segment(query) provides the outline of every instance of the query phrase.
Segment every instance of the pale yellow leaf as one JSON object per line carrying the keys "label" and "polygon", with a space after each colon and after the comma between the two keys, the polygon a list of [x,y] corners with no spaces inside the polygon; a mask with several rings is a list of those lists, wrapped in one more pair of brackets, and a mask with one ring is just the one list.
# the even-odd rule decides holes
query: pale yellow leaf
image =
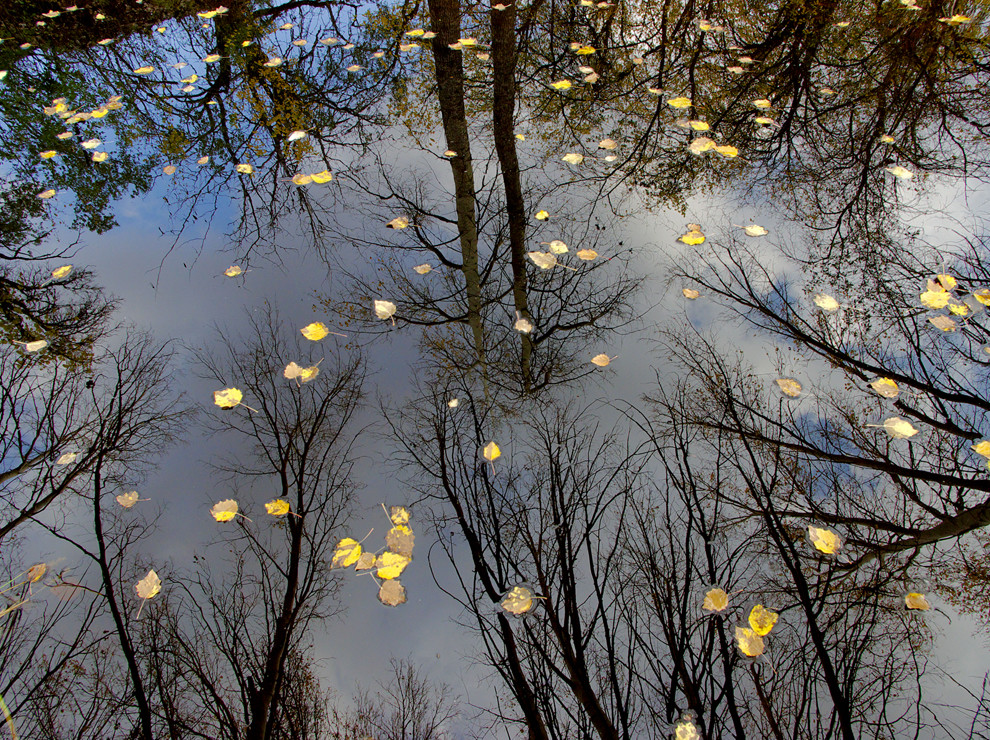
{"label": "pale yellow leaf", "polygon": [[217,522],[226,522],[234,519],[238,512],[238,505],[236,501],[231,498],[226,500],[221,500],[210,509],[210,513]]}
{"label": "pale yellow leaf", "polygon": [[411,561],[410,557],[393,552],[387,551],[378,556],[376,575],[385,580],[390,580],[398,578]]}
{"label": "pale yellow leaf", "polygon": [[576,252],[576,256],[580,259],[586,261],[590,261],[595,259],[598,257],[598,253],[592,249],[583,249]]}
{"label": "pale yellow leaf", "polygon": [[925,595],[917,592],[910,592],[905,595],[904,599],[906,608],[913,610],[928,611],[931,607]]}
{"label": "pale yellow leaf", "polygon": [[400,216],[395,218],[387,223],[386,226],[393,229],[403,229],[408,227],[409,223],[408,218]]}
{"label": "pale yellow leaf", "polygon": [[374,300],[373,306],[375,315],[380,319],[385,320],[390,319],[395,313],[397,309],[396,305],[392,302],[384,300]]}
{"label": "pale yellow leaf", "polygon": [[667,100],[667,104],[671,107],[677,109],[682,109],[687,108],[691,106],[691,99],[686,97],[675,97]]}
{"label": "pale yellow leaf", "polygon": [[242,392],[235,387],[232,387],[214,392],[214,402],[218,407],[226,409],[235,407],[241,403],[243,396]]}
{"label": "pale yellow leaf", "polygon": [[505,611],[515,615],[520,615],[529,612],[535,604],[534,593],[527,587],[520,584],[509,589],[500,600],[499,605]]}
{"label": "pale yellow leaf", "polygon": [[682,288],[682,295],[689,300],[695,300],[700,296],[700,292],[698,290],[690,288]]}
{"label": "pale yellow leaf", "polygon": [[408,526],[400,524],[392,527],[386,535],[386,545],[389,551],[411,558],[413,552],[415,540],[415,535]]}
{"label": "pale yellow leaf", "polygon": [[61,279],[67,277],[71,273],[72,269],[72,265],[65,265],[59,267],[52,271],[51,275],[53,279]]}
{"label": "pale yellow leaf", "polygon": [[591,360],[592,364],[601,367],[605,367],[609,365],[613,358],[611,358],[605,353],[594,356]]}
{"label": "pale yellow leaf", "polygon": [[277,517],[286,515],[290,510],[290,504],[285,500],[277,498],[265,504],[266,513]]}
{"label": "pale yellow leaf", "polygon": [[824,528],[819,528],[809,524],[808,529],[808,535],[810,543],[819,551],[823,553],[832,555],[836,554],[841,547],[843,543],[842,537],[830,529]]}
{"label": "pale yellow leaf", "polygon": [[224,271],[224,275],[228,277],[235,277],[240,275],[244,272],[241,267],[236,265],[231,265]]}
{"label": "pale yellow leaf", "polygon": [[748,618],[748,622],[754,633],[762,637],[770,633],[777,622],[779,617],[777,613],[767,609],[761,604],[756,604],[752,609]]}
{"label": "pale yellow leaf", "polygon": [[870,384],[877,394],[885,398],[892,399],[896,398],[900,392],[896,382],[887,378],[879,378]]}
{"label": "pale yellow leaf", "polygon": [[409,511],[406,507],[397,505],[390,508],[389,517],[392,524],[397,526],[402,525],[406,525],[410,522],[411,515]]}
{"label": "pale yellow leaf", "polygon": [[929,318],[929,322],[934,326],[944,332],[954,332],[958,327],[957,323],[951,318],[947,316],[940,316],[942,315]]}
{"label": "pale yellow leaf", "polygon": [[501,452],[499,446],[494,441],[490,441],[483,449],[483,456],[485,460],[492,462],[501,456]]}
{"label": "pale yellow leaf", "polygon": [[337,543],[331,563],[331,568],[342,567],[348,567],[356,563],[362,554],[362,548],[359,542],[351,538],[345,538]]}
{"label": "pale yellow leaf", "polygon": [[135,584],[135,590],[138,597],[145,600],[152,598],[160,592],[162,583],[155,571],[151,569],[146,576]]}
{"label": "pale yellow leaf", "polygon": [[583,163],[584,157],[582,154],[573,152],[566,154],[562,157],[562,161],[575,165]]}
{"label": "pale yellow leaf", "polygon": [[751,629],[746,627],[736,627],[735,633],[737,645],[740,651],[747,657],[757,657],[763,653],[765,649],[765,643],[762,637]]}
{"label": "pale yellow leaf", "polygon": [[709,590],[705,595],[702,606],[702,610],[713,612],[722,612],[728,607],[729,599],[728,595],[723,589],[715,587]]}
{"label": "pale yellow leaf", "polygon": [[314,322],[304,327],[300,331],[305,338],[312,341],[319,341],[328,335],[329,331],[325,325],[321,322]]}
{"label": "pale yellow leaf", "polygon": [[136,504],[139,500],[139,494],[135,491],[131,491],[116,496],[116,500],[123,508],[130,508]]}
{"label": "pale yellow leaf", "polygon": [[431,272],[433,268],[428,264],[425,263],[412,268],[417,273],[421,275],[427,274]]}
{"label": "pale yellow leaf", "polygon": [[781,392],[786,396],[793,398],[797,397],[801,394],[802,386],[796,379],[790,378],[778,378],[776,382]]}
{"label": "pale yellow leaf", "polygon": [[827,312],[833,312],[839,309],[840,305],[834,297],[826,294],[817,294],[813,297],[813,301],[818,307]]}

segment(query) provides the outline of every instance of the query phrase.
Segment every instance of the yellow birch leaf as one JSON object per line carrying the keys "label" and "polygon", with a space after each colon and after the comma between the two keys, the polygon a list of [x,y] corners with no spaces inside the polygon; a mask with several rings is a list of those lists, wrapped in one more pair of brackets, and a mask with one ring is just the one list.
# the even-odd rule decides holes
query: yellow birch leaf
{"label": "yellow birch leaf", "polygon": [[747,235],[751,237],[758,237],[768,234],[768,230],[760,225],[750,224],[742,227]]}
{"label": "yellow birch leaf", "polygon": [[608,355],[603,353],[595,356],[591,360],[592,364],[601,367],[605,367],[609,365],[612,360]]}
{"label": "yellow birch leaf", "polygon": [[65,265],[55,269],[51,274],[53,279],[61,279],[67,277],[71,273],[72,269],[72,265]]}
{"label": "yellow birch leaf", "polygon": [[757,99],[752,101],[753,106],[759,109],[764,110],[768,109],[772,107],[772,102],[768,99],[765,98],[761,99]]}
{"label": "yellow birch leaf", "polygon": [[928,611],[931,607],[924,594],[915,592],[908,592],[904,598],[906,607],[911,610]]}
{"label": "yellow birch leaf", "polygon": [[221,500],[210,509],[210,513],[217,522],[226,522],[234,519],[238,512],[238,504],[234,499]]}
{"label": "yellow birch leaf", "polygon": [[139,500],[139,495],[136,491],[132,491],[115,496],[116,500],[123,508],[130,508],[136,504]]}
{"label": "yellow birch leaf", "polygon": [[214,63],[220,60],[221,56],[218,54],[210,54],[203,59],[204,62],[209,63]]}
{"label": "yellow birch leaf", "polygon": [[551,83],[551,87],[552,87],[558,90],[566,90],[572,87],[572,83],[568,80],[559,80]]}
{"label": "yellow birch leaf", "polygon": [[377,560],[376,554],[369,552],[362,552],[362,553],[355,564],[355,570],[358,571],[369,570],[375,567]]}
{"label": "yellow birch leaf", "polygon": [[557,259],[553,254],[536,251],[526,253],[529,257],[536,265],[542,269],[552,269],[557,263]]}
{"label": "yellow birch leaf", "polygon": [[777,613],[767,609],[761,604],[756,604],[752,609],[748,617],[748,621],[754,633],[762,637],[770,633],[777,621],[779,617]]}
{"label": "yellow birch leaf", "polygon": [[590,261],[595,259],[598,257],[598,253],[592,249],[583,249],[576,252],[576,256],[580,259],[586,261]]}
{"label": "yellow birch leaf", "polygon": [[300,173],[296,173],[291,179],[292,183],[300,186],[307,185],[313,182],[312,176],[306,174]]}
{"label": "yellow birch leaf", "polygon": [[30,567],[27,571],[27,578],[30,583],[35,583],[41,580],[47,572],[47,565],[44,563],[39,563]]}
{"label": "yellow birch leaf", "polygon": [[596,53],[597,50],[593,47],[589,45],[584,45],[575,50],[576,55],[590,55]]}
{"label": "yellow birch leaf", "polygon": [[699,230],[693,229],[678,237],[678,240],[690,246],[698,245],[704,242],[706,238],[704,234]]}
{"label": "yellow birch leaf", "polygon": [[696,131],[706,131],[710,130],[710,125],[706,122],[698,120],[690,120],[689,124],[692,129]]}
{"label": "yellow birch leaf", "polygon": [[154,66],[143,66],[133,70],[135,74],[142,75],[146,75],[154,72]]}
{"label": "yellow birch leaf", "polygon": [[825,528],[819,528],[809,524],[808,529],[808,536],[811,543],[816,549],[823,553],[832,555],[836,554],[841,547],[843,542],[841,536],[829,529]]}
{"label": "yellow birch leaf", "polygon": [[319,341],[328,335],[329,331],[325,325],[321,322],[314,322],[300,329],[303,336],[307,339],[313,341]]}
{"label": "yellow birch leaf", "polygon": [[392,302],[384,300],[374,300],[373,308],[375,314],[379,319],[386,320],[390,319],[395,313],[397,309],[396,305]]}
{"label": "yellow birch leaf", "polygon": [[241,267],[236,265],[231,265],[224,271],[224,275],[228,277],[235,277],[240,275],[244,272]]}
{"label": "yellow birch leaf", "polygon": [[682,288],[682,295],[689,300],[696,300],[700,296],[700,292],[698,290],[690,288]]}
{"label": "yellow birch leaf", "polygon": [[48,346],[48,340],[38,340],[25,343],[25,350],[28,352],[36,352],[41,350]]}
{"label": "yellow birch leaf", "polygon": [[318,376],[319,372],[318,364],[310,367],[300,368],[298,378],[301,383],[305,383],[309,382]]}
{"label": "yellow birch leaf", "polygon": [[386,226],[393,229],[403,229],[408,227],[409,223],[408,218],[399,216],[395,218],[387,223]]}
{"label": "yellow birch leaf", "polygon": [[691,106],[691,99],[686,97],[675,97],[667,100],[667,104],[671,107],[677,109],[682,109],[687,108]]}
{"label": "yellow birch leaf", "polygon": [[702,609],[711,612],[722,612],[728,607],[729,599],[728,595],[722,588],[713,588],[707,592],[703,600]]}
{"label": "yellow birch leaf", "polygon": [[900,392],[896,382],[887,378],[879,378],[870,384],[877,394],[885,398],[892,399],[896,398]]}
{"label": "yellow birch leaf", "polygon": [[900,165],[895,165],[890,167],[886,167],[885,169],[899,179],[911,179],[914,177],[914,173]]}
{"label": "yellow birch leaf", "polygon": [[410,522],[411,515],[408,509],[403,506],[391,506],[389,513],[389,518],[394,526],[406,525]]}
{"label": "yellow birch leaf", "polygon": [[40,199],[49,199],[56,194],[56,189],[47,189],[38,193],[36,197]]}
{"label": "yellow birch leaf", "polygon": [[392,527],[386,535],[386,546],[389,551],[405,556],[411,559],[415,541],[415,536],[411,529],[405,525],[397,525]]}
{"label": "yellow birch leaf", "polygon": [[527,587],[520,584],[509,589],[501,598],[499,605],[504,611],[516,615],[520,615],[529,612],[533,607],[535,603],[534,593]]}
{"label": "yellow birch leaf", "polygon": [[271,515],[277,517],[286,515],[290,510],[290,505],[287,501],[277,498],[265,504],[266,512]]}
{"label": "yellow birch leaf", "polygon": [[973,297],[980,303],[985,306],[990,306],[990,288],[982,288],[972,292]]}
{"label": "yellow birch leaf", "polygon": [[202,165],[207,164],[209,161],[209,156],[203,156],[197,160],[197,164]]}
{"label": "yellow birch leaf", "polygon": [[103,162],[108,158],[108,154],[105,152],[94,152],[92,156],[92,161],[97,162]]}
{"label": "yellow birch leaf", "polygon": [[79,455],[79,452],[68,452],[63,454],[56,460],[56,464],[61,465],[67,465],[72,463],[76,460]]}
{"label": "yellow birch leaf", "polygon": [[738,150],[736,147],[729,145],[718,145],[713,148],[717,153],[726,158],[735,158],[738,154]]}
{"label": "yellow birch leaf", "polygon": [[566,154],[562,157],[562,161],[575,165],[583,163],[584,157],[582,154],[573,152]]}
{"label": "yellow birch leaf", "polygon": [[535,218],[538,220],[547,220],[550,214],[546,210],[541,210],[536,213]]}
{"label": "yellow birch leaf", "polygon": [[356,563],[361,556],[362,552],[361,544],[357,541],[351,538],[345,538],[337,543],[331,563],[331,568],[340,567],[348,567]]}
{"label": "yellow birch leaf", "polygon": [[971,449],[979,455],[990,459],[990,440],[983,440],[978,443],[972,446]]}
{"label": "yellow birch leaf", "polygon": [[936,281],[946,290],[951,291],[957,287],[957,281],[951,274],[940,274],[936,276]]}
{"label": "yellow birch leaf", "polygon": [[765,649],[765,643],[762,637],[749,628],[743,627],[736,627],[735,634],[738,648],[746,657],[757,657],[763,653]]}
{"label": "yellow birch leaf", "polygon": [[483,449],[483,456],[485,460],[492,462],[501,456],[501,452],[499,446],[494,441],[490,441]]}
{"label": "yellow birch leaf", "polygon": [[428,264],[425,263],[412,268],[418,274],[423,275],[427,274],[432,271],[433,268]]}
{"label": "yellow birch leaf", "polygon": [[607,138],[600,141],[598,146],[602,149],[610,151],[616,149],[618,145],[617,142],[609,138]]}
{"label": "yellow birch leaf", "polygon": [[938,310],[944,308],[948,303],[951,297],[949,293],[943,289],[937,290],[927,290],[920,294],[920,300],[923,305],[929,309]]}
{"label": "yellow birch leaf", "polygon": [[311,175],[312,181],[319,184],[324,184],[328,182],[332,181],[333,177],[331,173],[325,169],[322,171]]}
{"label": "yellow birch leaf", "polygon": [[163,173],[167,175],[172,175],[177,171],[177,167],[173,165],[167,165],[163,167]]}
{"label": "yellow birch leaf", "polygon": [[411,562],[411,558],[401,554],[392,552],[385,552],[377,557],[377,566],[376,575],[384,580],[391,580],[399,577],[408,564]]}
{"label": "yellow birch leaf", "polygon": [[145,600],[152,598],[160,592],[162,583],[160,579],[152,568],[146,576],[135,584],[135,590],[138,597]]}
{"label": "yellow birch leaf", "polygon": [[817,294],[813,297],[813,301],[818,307],[827,312],[833,312],[839,309],[840,305],[834,297],[826,294]]}
{"label": "yellow birch leaf", "polygon": [[234,387],[232,387],[214,392],[214,402],[218,407],[226,409],[235,407],[241,403],[243,396],[242,392]]}
{"label": "yellow birch leaf", "polygon": [[802,386],[796,379],[790,378],[778,378],[776,382],[781,392],[786,396],[793,398],[798,397],[802,390]]}
{"label": "yellow birch leaf", "polygon": [[892,438],[899,439],[909,438],[917,434],[918,430],[908,421],[897,417],[890,417],[883,422],[882,426]]}

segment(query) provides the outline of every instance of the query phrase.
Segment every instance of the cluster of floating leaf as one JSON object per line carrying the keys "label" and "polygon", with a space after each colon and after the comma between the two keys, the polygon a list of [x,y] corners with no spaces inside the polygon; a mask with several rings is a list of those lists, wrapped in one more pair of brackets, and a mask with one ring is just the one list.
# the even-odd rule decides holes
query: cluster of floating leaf
{"label": "cluster of floating leaf", "polygon": [[405,588],[398,579],[402,573],[412,560],[415,536],[410,526],[410,512],[404,506],[392,506],[388,513],[392,526],[386,535],[384,551],[377,553],[364,550],[360,542],[352,538],[344,538],[336,545],[331,564],[331,568],[345,568],[353,566],[357,572],[373,572],[381,581],[378,598],[386,606],[395,607],[407,601]]}

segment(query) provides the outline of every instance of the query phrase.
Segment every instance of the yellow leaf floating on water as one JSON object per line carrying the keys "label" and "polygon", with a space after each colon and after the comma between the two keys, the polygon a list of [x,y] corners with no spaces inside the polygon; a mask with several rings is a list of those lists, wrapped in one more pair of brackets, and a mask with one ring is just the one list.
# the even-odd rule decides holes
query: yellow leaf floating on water
{"label": "yellow leaf floating on water", "polygon": [[813,297],[813,301],[818,307],[827,312],[833,312],[839,309],[840,305],[834,297],[826,294],[817,294]]}
{"label": "yellow leaf floating on water", "polygon": [[103,162],[108,158],[108,154],[105,152],[95,152],[92,156],[92,161],[97,162]]}
{"label": "yellow leaf floating on water", "polygon": [[377,566],[376,575],[384,580],[391,580],[399,577],[408,564],[411,562],[411,558],[394,552],[385,552],[377,557]]}
{"label": "yellow leaf floating on water", "polygon": [[233,408],[241,403],[243,396],[242,392],[234,387],[225,389],[214,392],[214,402],[218,407],[226,409]]}
{"label": "yellow leaf floating on water", "polygon": [[601,367],[605,367],[609,365],[613,358],[611,358],[605,353],[594,356],[591,360],[592,364]]}
{"label": "yellow leaf floating on water", "polygon": [[750,626],[755,634],[762,637],[770,633],[777,622],[779,617],[777,613],[767,609],[761,604],[756,604],[752,609],[749,615],[748,620]]}
{"label": "yellow leaf floating on water", "polygon": [[56,464],[61,465],[67,465],[73,463],[79,455],[79,452],[70,452],[62,454],[56,461]]}
{"label": "yellow leaf floating on water", "polygon": [[501,456],[501,452],[499,446],[494,441],[490,441],[483,449],[483,456],[485,460],[492,462]]}
{"label": "yellow leaf floating on water", "polygon": [[328,335],[329,331],[325,325],[321,322],[314,322],[304,327],[300,331],[305,338],[312,341],[319,341]]}
{"label": "yellow leaf floating on water", "polygon": [[763,653],[765,649],[765,643],[762,637],[749,628],[743,627],[736,627],[735,633],[737,646],[742,653],[748,657],[757,657]]}
{"label": "yellow leaf floating on water", "polygon": [[177,171],[177,167],[173,165],[167,165],[163,167],[163,173],[167,175],[172,175]]}
{"label": "yellow leaf floating on water", "polygon": [[300,140],[309,136],[305,130],[295,130],[290,133],[286,138],[287,142],[292,142]]}
{"label": "yellow leaf floating on water", "polygon": [[380,319],[385,320],[391,319],[397,309],[396,305],[392,302],[384,300],[374,300],[373,306],[375,315]]}
{"label": "yellow leaf floating on water", "polygon": [[536,265],[542,269],[551,269],[557,265],[557,259],[553,254],[536,251],[532,252],[528,252],[528,256]]}
{"label": "yellow leaf floating on water", "polygon": [[56,193],[56,189],[47,189],[38,193],[36,197],[40,199],[49,199],[53,197]]}
{"label": "yellow leaf floating on water", "polygon": [[706,237],[701,231],[699,226],[695,224],[691,224],[689,227],[689,231],[679,237],[678,240],[688,245],[694,246],[701,244],[705,241]]}
{"label": "yellow leaf floating on water", "polygon": [[702,609],[711,612],[722,612],[728,607],[729,599],[728,594],[722,589],[717,587],[708,591],[703,599]]}
{"label": "yellow leaf floating on water", "polygon": [[133,70],[135,74],[142,75],[146,75],[151,73],[155,71],[153,66],[143,66]]}
{"label": "yellow leaf floating on water", "polygon": [[842,545],[842,537],[835,532],[826,528],[819,528],[809,524],[808,529],[808,535],[810,543],[818,550],[823,553],[832,555],[836,554]]}
{"label": "yellow leaf floating on water", "polygon": [[600,141],[598,146],[602,149],[611,151],[617,149],[617,142],[611,139],[607,138]]}
{"label": "yellow leaf floating on water", "polygon": [[950,17],[943,17],[939,18],[939,21],[951,26],[953,26],[970,23],[972,19],[970,17],[960,14],[955,14]]}
{"label": "yellow leaf floating on water", "polygon": [[936,286],[935,290],[930,289],[920,294],[920,300],[923,305],[929,309],[938,310],[945,307],[951,298],[951,294],[940,286]]}
{"label": "yellow leaf floating on water", "polygon": [[56,156],[58,152],[54,150],[47,150],[40,153],[40,158],[45,159],[50,159]]}
{"label": "yellow leaf floating on water", "polygon": [[130,508],[136,504],[139,500],[139,495],[136,491],[132,491],[115,496],[116,500],[123,508]]}
{"label": "yellow leaf floating on water", "polygon": [[406,592],[403,585],[397,580],[385,580],[381,586],[378,595],[380,602],[385,605],[391,607],[395,607],[405,603],[407,599]]}
{"label": "yellow leaf floating on water", "polygon": [[890,417],[883,422],[882,426],[892,438],[899,439],[904,439],[909,438],[917,434],[918,430],[908,421],[897,417]]}
{"label": "yellow leaf floating on water", "polygon": [[322,171],[311,175],[312,181],[319,184],[324,184],[328,182],[332,181],[333,177],[331,173],[325,169]]}
{"label": "yellow leaf floating on water", "polygon": [[551,83],[551,87],[552,87],[558,90],[566,90],[572,87],[572,83],[568,80],[559,80]]}
{"label": "yellow leaf floating on water", "polygon": [[562,157],[562,161],[572,164],[576,165],[582,163],[584,159],[583,155],[579,153],[572,153],[574,152],[566,154]]}
{"label": "yellow leaf floating on water", "polygon": [[913,610],[928,611],[931,607],[924,594],[916,592],[910,592],[905,595],[904,599],[906,608]]}
{"label": "yellow leaf floating on water", "polygon": [[759,109],[764,110],[768,109],[772,107],[772,102],[768,99],[765,98],[761,99],[757,99],[752,101],[753,106]]}
{"label": "yellow leaf floating on water", "polygon": [[546,210],[541,210],[536,213],[535,218],[538,220],[547,220],[550,214]]}
{"label": "yellow leaf floating on water", "polygon": [[713,148],[717,153],[726,158],[735,158],[738,154],[738,150],[736,147],[729,145],[718,145]]}
{"label": "yellow leaf floating on water", "polygon": [[202,165],[207,164],[209,161],[209,156],[202,156],[204,157],[200,157],[197,161],[197,164]]}
{"label": "yellow leaf floating on water", "polygon": [[890,167],[886,167],[885,169],[899,179],[911,179],[914,177],[914,173],[900,165],[895,165]]}
{"label": "yellow leaf floating on water", "polygon": [[52,271],[51,275],[53,279],[61,279],[67,277],[71,273],[72,269],[72,265],[64,265]]}
{"label": "yellow leaf floating on water", "polygon": [[792,398],[796,398],[801,394],[802,386],[796,379],[790,378],[778,378],[776,382],[780,390],[784,395]]}
{"label": "yellow leaf floating on water", "polygon": [[255,169],[251,164],[246,163],[236,164],[235,169],[237,173],[244,174],[250,174],[254,173]]}
{"label": "yellow leaf floating on water", "polygon": [[427,274],[432,271],[433,268],[428,264],[425,263],[420,265],[414,266],[413,269],[417,274],[423,275]]}
{"label": "yellow leaf floating on water", "polygon": [[586,261],[590,261],[595,259],[598,257],[598,253],[592,249],[583,249],[576,252],[576,256],[580,259]]}
{"label": "yellow leaf floating on water", "polygon": [[947,316],[935,316],[930,318],[929,317],[929,322],[938,329],[944,332],[954,332],[958,327],[957,323],[951,318]]}
{"label": "yellow leaf floating on water", "polygon": [[515,615],[520,615],[529,612],[533,607],[535,603],[534,593],[527,587],[520,584],[509,589],[502,597],[498,605],[505,611]]}
{"label": "yellow leaf floating on water", "polygon": [[552,254],[557,255],[568,253],[568,247],[564,241],[556,239],[544,244],[546,244],[549,248],[549,250]]}
{"label": "yellow leaf floating on water", "polygon": [[679,719],[675,726],[674,740],[701,740],[700,730],[693,720],[687,713]]}
{"label": "yellow leaf floating on water", "polygon": [[302,383],[308,382],[314,379],[318,375],[319,371],[318,365],[307,367],[300,366],[294,362],[290,362],[285,368],[283,372],[284,377],[291,380],[296,380]]}
{"label": "yellow leaf floating on water", "polygon": [[220,60],[221,56],[218,54],[210,54],[203,59],[204,62],[209,63],[214,63]]}
{"label": "yellow leaf floating on water", "polygon": [[162,583],[155,571],[151,569],[146,576],[135,584],[135,590],[138,597],[145,600],[152,598],[160,592]]}
{"label": "yellow leaf floating on water", "polygon": [[899,393],[899,389],[896,382],[887,378],[879,378],[870,384],[874,391],[884,398],[893,399],[897,397]]}
{"label": "yellow leaf floating on water", "polygon": [[241,267],[236,265],[231,265],[224,271],[224,275],[228,277],[235,277],[240,275],[244,272]]}
{"label": "yellow leaf floating on water", "polygon": [[356,563],[361,556],[362,552],[361,544],[357,541],[351,538],[345,538],[337,543],[331,563],[331,568],[340,567],[348,567]]}
{"label": "yellow leaf floating on water", "polygon": [[686,97],[675,97],[667,100],[667,104],[671,107],[677,109],[682,109],[687,108],[691,106],[691,99]]}
{"label": "yellow leaf floating on water", "polygon": [[275,499],[265,504],[265,508],[267,513],[273,516],[283,516],[290,512],[290,504],[286,501],[282,499]]}
{"label": "yellow leaf floating on water", "polygon": [[25,350],[28,352],[36,352],[41,350],[48,346],[47,340],[38,340],[25,343]]}
{"label": "yellow leaf floating on water", "polygon": [[689,288],[682,288],[682,294],[686,299],[691,300],[696,300],[700,296],[700,292],[698,290]]}
{"label": "yellow leaf floating on water", "polygon": [[395,218],[387,223],[386,226],[393,229],[403,229],[408,227],[409,223],[408,218],[400,216]]}
{"label": "yellow leaf floating on water", "polygon": [[217,522],[226,522],[234,519],[238,512],[238,504],[234,499],[221,500],[210,509],[210,513]]}
{"label": "yellow leaf floating on water", "polygon": [[411,515],[408,509],[403,506],[391,506],[389,513],[389,518],[393,525],[397,526],[406,525],[410,522]]}
{"label": "yellow leaf floating on water", "polygon": [[44,563],[39,563],[32,566],[28,569],[26,574],[27,578],[30,583],[35,583],[41,580],[47,572],[47,565]]}
{"label": "yellow leaf floating on water", "polygon": [[759,225],[751,224],[742,227],[747,235],[751,237],[756,237],[763,236],[769,233],[767,229]]}
{"label": "yellow leaf floating on water", "polygon": [[589,45],[583,45],[578,48],[574,51],[578,55],[590,55],[596,53],[597,50],[593,47]]}
{"label": "yellow leaf floating on water", "polygon": [[972,446],[971,449],[979,455],[990,459],[990,440],[983,440],[978,443]]}
{"label": "yellow leaf floating on water", "polygon": [[297,173],[291,178],[291,182],[297,185],[301,186],[310,184],[313,180],[312,176],[305,174],[301,173]]}

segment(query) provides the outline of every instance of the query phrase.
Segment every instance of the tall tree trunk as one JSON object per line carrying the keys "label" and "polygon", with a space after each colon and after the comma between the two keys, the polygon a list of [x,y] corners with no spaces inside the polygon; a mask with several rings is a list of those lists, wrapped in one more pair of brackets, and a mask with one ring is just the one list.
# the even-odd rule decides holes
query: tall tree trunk
{"label": "tall tree trunk", "polygon": [[457,220],[461,252],[462,270],[466,285],[468,316],[479,364],[485,369],[484,334],[481,315],[482,304],[478,249],[478,234],[476,218],[476,201],[470,144],[464,99],[464,76],[461,52],[450,48],[460,37],[460,9],[458,0],[429,0],[432,28],[436,34],[432,44],[442,121],[448,148],[457,154],[449,159],[454,181]]}
{"label": "tall tree trunk", "polygon": [[[526,218],[514,132],[514,108],[516,89],[515,73],[517,58],[517,49],[515,33],[516,7],[511,2],[505,10],[491,9],[492,53],[494,81],[493,120],[494,141],[503,181],[506,201],[513,282],[512,291],[515,310],[520,317],[529,319],[526,273]],[[521,333],[521,368],[524,391],[529,392],[532,384],[531,367],[532,342],[529,334]]]}

